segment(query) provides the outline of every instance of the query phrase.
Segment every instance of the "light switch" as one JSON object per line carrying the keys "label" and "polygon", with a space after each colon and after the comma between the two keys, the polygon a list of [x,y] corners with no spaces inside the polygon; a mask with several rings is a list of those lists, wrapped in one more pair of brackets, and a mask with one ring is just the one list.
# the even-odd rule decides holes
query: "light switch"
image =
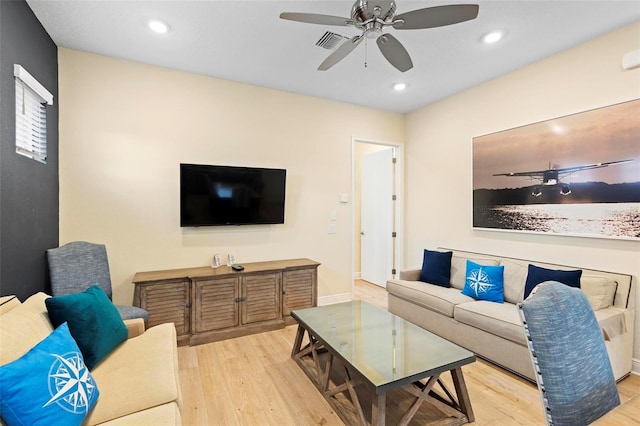
{"label": "light switch", "polygon": [[327,233],[330,234],[336,234],[336,225],[334,224],[329,224],[327,227]]}
{"label": "light switch", "polygon": [[337,213],[334,209],[334,211],[331,211],[330,216],[330,220],[332,221],[336,221],[337,219]]}
{"label": "light switch", "polygon": [[345,193],[341,193],[339,196],[339,199],[340,203],[348,203],[349,201],[349,194]]}

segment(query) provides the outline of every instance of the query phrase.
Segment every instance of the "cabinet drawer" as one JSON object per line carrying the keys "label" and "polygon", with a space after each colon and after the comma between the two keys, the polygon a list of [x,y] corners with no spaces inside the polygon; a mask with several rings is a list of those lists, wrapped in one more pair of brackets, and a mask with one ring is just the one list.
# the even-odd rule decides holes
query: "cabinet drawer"
{"label": "cabinet drawer", "polygon": [[193,282],[194,306],[194,332],[198,333],[232,327],[239,325],[239,304],[236,300],[239,296],[237,291],[238,285],[238,278],[221,278],[223,279],[200,280]]}

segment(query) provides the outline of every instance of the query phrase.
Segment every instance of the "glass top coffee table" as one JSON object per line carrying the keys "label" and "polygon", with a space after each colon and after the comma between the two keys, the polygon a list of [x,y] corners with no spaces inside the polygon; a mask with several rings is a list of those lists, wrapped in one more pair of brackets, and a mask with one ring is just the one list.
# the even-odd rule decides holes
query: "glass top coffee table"
{"label": "glass top coffee table", "polygon": [[[387,393],[400,387],[413,400],[396,424],[407,425],[420,408],[423,402],[430,404],[447,419],[446,424],[462,424],[474,421],[473,412],[464,380],[461,367],[476,360],[473,353],[386,311],[361,301],[353,301],[343,303],[292,311],[292,316],[299,324],[291,356],[314,383],[346,424],[360,424],[385,425]],[[450,371],[456,395],[447,388],[439,376]],[[360,400],[372,399],[370,414]]]}

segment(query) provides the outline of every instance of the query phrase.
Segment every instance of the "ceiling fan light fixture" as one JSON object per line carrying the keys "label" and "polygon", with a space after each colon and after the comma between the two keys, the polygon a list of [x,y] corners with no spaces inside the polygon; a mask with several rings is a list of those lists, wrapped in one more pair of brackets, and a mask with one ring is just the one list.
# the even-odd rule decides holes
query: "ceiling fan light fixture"
{"label": "ceiling fan light fixture", "polygon": [[373,29],[366,30],[365,33],[365,37],[369,39],[376,39],[382,35],[382,30],[378,28],[371,28]]}
{"label": "ceiling fan light fixture", "polygon": [[505,32],[496,30],[497,31],[492,31],[488,33],[482,37],[482,41],[487,44],[491,44],[496,42],[503,38]]}
{"label": "ceiling fan light fixture", "polygon": [[155,32],[159,34],[164,34],[168,32],[170,28],[169,25],[162,21],[157,19],[150,19],[147,24],[150,29]]}
{"label": "ceiling fan light fixture", "polygon": [[393,89],[398,92],[403,91],[405,90],[407,86],[406,83],[400,82],[393,84]]}

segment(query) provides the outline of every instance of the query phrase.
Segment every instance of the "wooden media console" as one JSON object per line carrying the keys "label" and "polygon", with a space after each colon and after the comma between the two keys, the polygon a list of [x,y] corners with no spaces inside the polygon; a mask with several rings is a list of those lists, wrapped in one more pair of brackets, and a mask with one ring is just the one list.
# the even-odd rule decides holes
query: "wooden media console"
{"label": "wooden media console", "polygon": [[286,260],[250,263],[243,264],[245,270],[235,271],[226,265],[217,268],[201,267],[135,273],[133,280],[135,287],[133,305],[147,310],[149,314],[147,328],[162,323],[173,322],[176,328],[178,344],[199,344],[282,328],[296,322],[290,317],[291,310],[317,306],[317,270],[319,263],[309,259]]}

